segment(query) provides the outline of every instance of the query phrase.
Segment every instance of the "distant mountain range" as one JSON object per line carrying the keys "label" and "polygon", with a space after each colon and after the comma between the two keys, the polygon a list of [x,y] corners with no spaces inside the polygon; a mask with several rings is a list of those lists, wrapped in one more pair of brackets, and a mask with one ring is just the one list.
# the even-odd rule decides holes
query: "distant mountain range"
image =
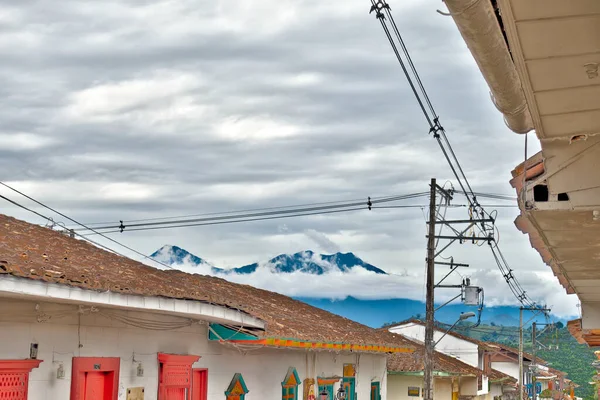
{"label": "distant mountain range", "polygon": [[[348,318],[372,327],[380,327],[384,324],[402,321],[414,317],[425,319],[425,304],[420,301],[400,298],[396,299],[367,300],[348,297],[343,300],[320,299],[299,297],[298,299],[311,305]],[[482,324],[494,324],[500,326],[518,326],[519,320],[519,306],[498,306],[496,307],[485,307],[482,316]],[[436,321],[453,324],[462,312],[471,311],[476,312],[476,307],[459,304],[450,304],[435,312]],[[544,317],[540,316],[536,321],[540,323],[545,322]],[[469,322],[477,322],[474,317]]]}
{"label": "distant mountain range", "polygon": [[[316,254],[312,250],[308,250],[292,254],[281,254],[267,261],[265,264],[271,267],[273,272],[284,273],[289,273],[297,271],[320,275],[331,269],[336,269],[342,272],[345,272],[354,268],[361,268],[379,274],[386,274],[386,272],[370,264],[363,261],[352,253]],[[177,246],[166,245],[149,256],[156,260],[170,265],[185,264],[210,266],[213,273],[218,274],[250,274],[255,273],[260,263],[253,263],[240,267],[228,269],[217,268],[205,260]]]}
{"label": "distant mountain range", "polygon": [[[217,268],[209,262],[177,246],[166,245],[149,256],[154,259],[173,266],[181,265],[209,267],[213,274],[220,275],[225,278],[230,274],[250,275],[256,272],[258,268],[262,266],[268,268],[274,273],[288,274],[296,271],[318,275],[322,275],[329,271],[336,271],[347,272],[355,268],[360,268],[378,274],[386,274],[386,272],[364,261],[352,253],[317,254],[309,250],[292,254],[282,254],[271,259],[264,263],[254,263],[235,268],[227,269]],[[387,323],[397,322],[414,317],[424,318],[425,312],[425,304],[419,301],[402,298],[374,300],[365,300],[352,297],[348,297],[342,300],[332,300],[328,298],[314,298],[298,297],[297,299],[314,306],[345,317],[372,327],[379,327]],[[500,326],[517,326],[519,321],[519,308],[515,306],[485,307],[482,317],[482,324],[494,324]],[[453,304],[444,307],[436,312],[436,320],[451,324],[455,322],[461,312],[477,310],[473,307],[465,306],[461,304]],[[544,322],[543,317],[539,317],[538,322]]]}

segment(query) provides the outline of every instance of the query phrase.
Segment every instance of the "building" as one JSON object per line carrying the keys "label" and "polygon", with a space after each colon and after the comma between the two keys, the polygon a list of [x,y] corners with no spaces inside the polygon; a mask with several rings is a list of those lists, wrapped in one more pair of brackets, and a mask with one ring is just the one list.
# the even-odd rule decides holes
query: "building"
{"label": "building", "polygon": [[525,149],[526,159],[513,170],[511,183],[516,190],[521,214],[515,222],[518,229],[529,235],[531,244],[540,254],[569,294],[575,294],[580,298],[582,319],[570,326],[572,331],[581,330],[577,337],[590,344],[600,342],[600,271],[597,267],[600,249],[597,245],[600,238],[600,181],[597,165],[600,154],[600,43],[596,34],[600,21],[600,2],[593,0],[488,0],[469,2],[458,0],[446,0],[449,11],[489,86],[495,105],[504,116],[507,127],[521,135],[534,130],[541,145],[541,152],[530,157]]}
{"label": "building", "polygon": [[[475,395],[482,396],[489,393],[488,374],[491,368],[487,345],[483,342],[465,336],[452,331],[444,336],[445,331],[437,327],[434,331],[434,341],[438,341],[434,349],[443,354],[456,358],[462,362],[484,372],[477,376]],[[425,323],[421,320],[411,319],[386,328],[390,332],[398,334],[420,343],[424,343],[425,333]]]}
{"label": "building", "polygon": [[387,389],[386,363],[388,354],[412,352],[414,347],[409,341],[386,331],[378,331],[278,294],[208,276],[194,275],[175,270],[160,270],[101,249],[87,242],[71,238],[59,232],[0,215],[0,398],[14,400],[131,400],[148,399],[171,400],[249,400],[263,398],[288,400],[313,399],[324,390],[330,400],[342,385],[347,399],[366,398],[385,400]]}
{"label": "building", "polygon": [[[435,350],[434,355],[434,368],[433,399],[457,400],[461,398],[472,398],[477,396],[478,389],[477,385],[484,371]],[[387,365],[388,375],[388,390],[387,394],[388,400],[415,400],[423,397],[424,346],[415,342],[417,347],[414,353],[408,354],[395,354],[389,357]]]}

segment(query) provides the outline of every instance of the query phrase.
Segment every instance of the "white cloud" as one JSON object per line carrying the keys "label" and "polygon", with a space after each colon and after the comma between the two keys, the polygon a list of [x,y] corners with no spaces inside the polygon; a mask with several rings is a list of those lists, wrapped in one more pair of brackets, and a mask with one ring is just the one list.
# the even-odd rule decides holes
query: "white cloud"
{"label": "white cloud", "polygon": [[325,234],[317,231],[313,229],[308,229],[304,231],[304,234],[312,240],[317,244],[319,250],[321,250],[326,253],[335,253],[340,251],[340,247],[334,242]]}
{"label": "white cloud", "polygon": [[186,73],[176,73],[171,71],[159,73],[150,78],[140,78],[116,82],[100,83],[80,91],[73,93],[69,96],[69,104],[64,111],[67,117],[76,120],[96,120],[109,122],[117,118],[122,114],[126,114],[145,105],[150,105],[154,102],[181,95],[198,87],[202,83],[197,75],[193,75]]}
{"label": "white cloud", "polygon": [[225,139],[235,141],[257,141],[284,138],[296,135],[300,132],[298,127],[288,124],[276,121],[268,117],[261,116],[255,117],[230,117],[226,118],[216,125],[215,131],[218,136]]}
{"label": "white cloud", "polygon": [[57,142],[57,140],[53,138],[30,133],[19,132],[17,133],[0,133],[0,148],[10,151],[21,151],[41,149],[49,146]]}

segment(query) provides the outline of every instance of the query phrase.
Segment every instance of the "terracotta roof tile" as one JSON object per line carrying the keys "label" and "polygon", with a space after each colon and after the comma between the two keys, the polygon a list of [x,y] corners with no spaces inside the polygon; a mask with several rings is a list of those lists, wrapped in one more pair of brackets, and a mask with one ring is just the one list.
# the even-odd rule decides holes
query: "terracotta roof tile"
{"label": "terracotta roof tile", "polygon": [[108,291],[134,295],[155,296],[199,301],[237,309],[266,322],[265,337],[290,338],[301,340],[367,345],[376,345],[412,347],[402,336],[376,330],[285,296],[246,285],[232,283],[220,278],[186,273],[176,270],[160,270],[118,255],[103,250],[85,241],[71,238],[50,229],[28,223],[0,214],[0,275],[5,274],[98,291]]}
{"label": "terracotta roof tile", "polygon": [[[505,352],[511,353],[516,356],[516,360],[518,361],[519,350],[515,348],[502,344],[494,342],[487,342],[491,349],[498,351],[498,349],[502,350]],[[524,351],[523,353],[523,357],[531,362],[534,358],[533,355]],[[547,362],[538,356],[536,356],[536,360],[538,363],[547,364]]]}

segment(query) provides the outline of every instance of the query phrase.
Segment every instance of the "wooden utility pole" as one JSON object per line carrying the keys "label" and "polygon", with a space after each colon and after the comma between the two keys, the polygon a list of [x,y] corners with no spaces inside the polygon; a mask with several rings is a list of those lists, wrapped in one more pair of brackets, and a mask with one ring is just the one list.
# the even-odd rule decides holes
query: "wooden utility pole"
{"label": "wooden utility pole", "polygon": [[520,315],[519,320],[520,318],[519,329],[519,377],[518,382],[519,396],[519,400],[523,400],[523,307],[520,307]]}
{"label": "wooden utility pole", "polygon": [[423,396],[424,400],[433,400],[433,379],[434,357],[434,343],[433,339],[434,327],[434,289],[435,285],[434,278],[435,254],[435,223],[437,219],[436,210],[436,179],[432,177],[430,187],[429,229],[428,234],[427,257],[426,290],[426,319],[425,338],[424,342],[425,346],[424,363],[424,391]]}

